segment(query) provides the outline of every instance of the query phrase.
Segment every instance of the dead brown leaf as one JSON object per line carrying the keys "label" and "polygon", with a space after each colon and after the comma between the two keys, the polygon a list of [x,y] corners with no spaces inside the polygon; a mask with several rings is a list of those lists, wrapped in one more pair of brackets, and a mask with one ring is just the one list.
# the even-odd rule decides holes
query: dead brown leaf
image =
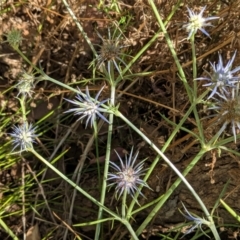
{"label": "dead brown leaf", "polygon": [[37,224],[33,226],[28,229],[27,233],[26,240],[41,240],[41,237],[40,236],[38,224]]}

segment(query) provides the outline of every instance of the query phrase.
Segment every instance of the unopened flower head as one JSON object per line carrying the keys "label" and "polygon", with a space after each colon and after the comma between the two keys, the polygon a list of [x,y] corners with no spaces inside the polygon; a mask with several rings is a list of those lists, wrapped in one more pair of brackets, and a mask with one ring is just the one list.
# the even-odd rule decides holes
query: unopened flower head
{"label": "unopened flower head", "polygon": [[118,195],[118,198],[122,195],[124,191],[125,191],[133,197],[134,197],[134,193],[137,191],[138,192],[143,196],[139,189],[139,186],[144,186],[149,188],[146,182],[139,178],[144,174],[144,173],[146,169],[143,169],[144,161],[144,160],[139,163],[135,165],[136,160],[138,156],[138,151],[133,157],[133,147],[128,158],[126,154],[126,156],[125,157],[125,164],[117,152],[116,153],[120,161],[120,166],[114,162],[110,162],[111,167],[112,167],[115,172],[116,173],[109,173],[108,176],[108,180],[114,181],[115,182],[109,184],[109,186],[117,185],[116,186],[116,195]]}
{"label": "unopened flower head", "polygon": [[220,18],[218,17],[209,17],[205,18],[203,17],[203,13],[206,8],[206,7],[207,6],[203,7],[201,11],[197,14],[191,10],[192,9],[187,8],[189,13],[189,22],[182,26],[189,32],[188,39],[189,39],[199,30],[204,34],[209,37],[211,37],[210,36],[204,28],[204,27],[208,26],[212,26],[213,25],[207,22],[216,19]]}
{"label": "unopened flower head", "polygon": [[182,238],[186,235],[192,232],[197,228],[201,228],[199,229],[207,236],[202,229],[202,224],[208,225],[210,224],[209,221],[208,221],[203,218],[193,216],[187,209],[183,203],[182,204],[184,208],[184,210],[186,214],[185,214],[181,212],[182,214],[187,220],[195,222],[194,223],[194,225],[188,230],[187,231],[182,237]]}
{"label": "unopened flower head", "polygon": [[219,134],[221,134],[227,127],[227,125],[231,124],[231,127],[232,133],[234,137],[234,141],[236,144],[237,135],[237,131],[236,133],[237,128],[240,132],[240,97],[238,93],[238,89],[236,88],[237,89],[232,89],[232,91],[226,96],[223,94],[219,94],[217,95],[221,98],[220,100],[216,99],[214,107],[209,108],[217,111],[217,114],[213,115],[218,117],[218,119],[216,123],[218,123],[222,126],[220,130],[219,129]]}
{"label": "unopened flower head", "polygon": [[110,31],[110,29],[108,29],[109,37],[108,39],[104,39],[97,31],[97,33],[99,37],[102,41],[102,43],[99,54],[96,60],[97,62],[97,67],[100,68],[106,63],[108,72],[110,73],[110,68],[111,64],[114,64],[115,67],[121,76],[121,70],[119,64],[119,62],[127,66],[123,59],[124,56],[130,56],[122,52],[122,48],[128,47],[124,45],[121,45],[120,37],[121,35],[113,39],[112,39]]}
{"label": "unopened flower head", "polygon": [[11,133],[10,134],[13,139],[12,141],[14,146],[12,152],[15,148],[20,147],[20,152],[33,148],[33,145],[31,145],[35,142],[35,138],[38,136],[35,133],[36,128],[33,127],[32,124],[29,124],[26,122],[21,125],[13,127],[13,132]]}
{"label": "unopened flower head", "polygon": [[18,48],[19,44],[20,45],[22,41],[22,35],[20,31],[21,30],[15,29],[13,29],[9,31],[7,35],[7,40],[10,45],[14,48]]}
{"label": "unopened flower head", "polygon": [[101,106],[109,100],[107,99],[100,102],[99,102],[98,98],[103,89],[102,87],[95,97],[95,99],[92,99],[89,92],[88,87],[86,87],[86,94],[83,94],[80,89],[78,89],[80,93],[76,95],[76,100],[73,100],[65,99],[69,102],[75,105],[76,107],[69,110],[64,113],[73,112],[74,112],[74,115],[80,115],[80,118],[77,120],[83,120],[81,119],[87,118],[86,123],[86,128],[88,124],[90,121],[90,126],[93,126],[95,119],[96,121],[97,116],[107,122],[109,122],[108,121],[102,113],[107,112],[107,110]]}
{"label": "unopened flower head", "polygon": [[22,74],[18,83],[16,86],[18,88],[18,92],[17,96],[19,96],[19,94],[23,95],[24,96],[29,95],[27,96],[32,97],[32,93],[35,91],[33,91],[34,87],[34,76],[29,74],[25,72],[22,73],[24,74]]}
{"label": "unopened flower head", "polygon": [[231,70],[232,68],[233,62],[236,56],[236,50],[233,56],[224,67],[222,56],[219,53],[219,62],[216,64],[210,63],[212,67],[212,73],[206,72],[209,76],[210,77],[205,77],[195,79],[197,80],[206,80],[210,82],[202,86],[210,87],[212,91],[209,97],[207,98],[209,99],[214,96],[217,92],[221,94],[226,93],[224,94],[228,94],[231,89],[235,87],[235,84],[239,81],[240,77],[232,75],[240,70],[240,66],[235,68],[236,69]]}

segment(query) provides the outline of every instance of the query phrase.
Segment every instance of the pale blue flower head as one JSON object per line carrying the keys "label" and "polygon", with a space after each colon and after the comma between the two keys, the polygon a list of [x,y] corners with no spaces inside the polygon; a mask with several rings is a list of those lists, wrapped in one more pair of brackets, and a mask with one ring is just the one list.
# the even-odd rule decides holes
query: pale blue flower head
{"label": "pale blue flower head", "polygon": [[28,124],[28,122],[24,122],[22,125],[16,126],[13,127],[13,132],[9,134],[12,138],[12,141],[14,146],[12,151],[18,147],[20,147],[20,152],[25,151],[34,147],[33,146],[32,144],[35,142],[35,138],[38,136],[35,133],[36,128],[34,128],[32,124]]}
{"label": "pale blue flower head", "polygon": [[201,231],[207,236],[202,229],[202,224],[208,225],[209,226],[210,224],[211,223],[203,218],[201,218],[197,216],[193,216],[187,209],[183,203],[182,204],[184,208],[184,210],[186,214],[185,214],[181,212],[184,217],[188,220],[193,222],[193,226],[189,229],[187,231],[182,237],[182,238],[186,235],[193,232],[195,229],[200,228]]}
{"label": "pale blue flower head", "polygon": [[233,75],[240,70],[240,66],[232,70],[232,66],[235,58],[236,56],[236,50],[232,57],[224,67],[222,56],[219,53],[219,62],[216,64],[210,63],[212,67],[212,73],[206,72],[207,73],[209,77],[205,77],[195,79],[197,80],[206,80],[210,82],[202,86],[210,87],[212,92],[211,93],[208,98],[209,99],[213,97],[217,92],[220,94],[228,94],[231,90],[231,88],[234,88],[236,83],[239,81],[240,77],[236,76]]}
{"label": "pale blue flower head", "polygon": [[198,14],[191,10],[192,9],[187,8],[189,13],[189,21],[188,23],[183,25],[183,29],[184,28],[189,32],[188,39],[190,39],[192,35],[197,34],[195,33],[199,30],[204,34],[209,37],[211,37],[210,36],[206,30],[203,28],[207,26],[211,26],[213,25],[207,22],[213,20],[220,18],[218,17],[209,17],[205,18],[203,17],[203,13],[206,8],[206,6],[204,6],[200,12]]}
{"label": "pale blue flower head", "polygon": [[116,172],[112,173],[108,173],[108,180],[114,181],[115,182],[109,184],[109,186],[117,185],[116,186],[116,192],[115,192],[118,197],[119,198],[123,193],[125,191],[133,197],[135,193],[135,192],[139,192],[143,197],[143,195],[139,189],[139,186],[144,186],[149,188],[149,187],[145,181],[144,181],[140,178],[144,173],[147,169],[143,169],[144,165],[144,160],[139,163],[135,165],[139,152],[137,152],[134,156],[133,153],[133,148],[132,148],[129,156],[125,155],[125,164],[122,159],[117,152],[118,151],[115,151],[118,157],[120,162],[120,166],[114,162],[110,162],[112,169]]}
{"label": "pale blue flower head", "polygon": [[77,95],[75,100],[64,99],[71,103],[75,105],[77,107],[68,110],[64,113],[73,112],[74,112],[74,115],[80,115],[80,118],[77,120],[81,120],[85,118],[86,118],[86,128],[88,124],[90,121],[90,126],[92,127],[97,117],[101,118],[102,119],[107,122],[109,121],[106,118],[102,113],[107,112],[107,110],[101,106],[109,100],[107,99],[100,102],[99,101],[98,99],[104,87],[102,87],[95,97],[96,98],[92,99],[89,92],[88,87],[86,87],[86,94],[82,93],[80,89],[78,89],[80,93],[78,94]]}

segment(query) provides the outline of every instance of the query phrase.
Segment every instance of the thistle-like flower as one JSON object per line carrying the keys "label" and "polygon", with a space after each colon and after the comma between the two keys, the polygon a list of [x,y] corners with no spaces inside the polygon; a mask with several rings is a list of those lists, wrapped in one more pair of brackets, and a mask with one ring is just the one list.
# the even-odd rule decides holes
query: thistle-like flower
{"label": "thistle-like flower", "polygon": [[231,127],[234,138],[234,142],[236,143],[237,135],[236,131],[237,127],[240,131],[240,97],[238,93],[238,88],[234,88],[226,97],[224,94],[216,94],[221,98],[220,100],[216,99],[215,106],[208,109],[212,109],[217,111],[218,113],[212,116],[218,116],[218,121],[215,123],[218,123],[222,125],[221,129],[219,131],[219,135],[226,129],[227,125],[231,124]]}
{"label": "thistle-like flower", "polygon": [[7,42],[14,48],[19,48],[17,47],[21,44],[22,40],[22,35],[20,31],[21,30],[16,29],[12,29],[12,30],[8,32],[7,37]]}
{"label": "thistle-like flower", "polygon": [[114,182],[109,184],[109,186],[117,185],[116,186],[116,195],[118,195],[118,198],[122,195],[124,191],[125,191],[133,197],[135,192],[139,192],[143,197],[143,195],[139,189],[139,185],[141,185],[149,188],[149,187],[146,182],[139,178],[145,173],[143,172],[147,170],[142,168],[145,160],[144,160],[139,163],[135,165],[136,160],[138,156],[139,152],[137,152],[133,157],[133,149],[132,147],[129,157],[126,154],[125,159],[125,164],[119,155],[117,151],[115,151],[120,161],[120,166],[113,162],[110,162],[111,167],[112,167],[115,172],[116,173],[109,173],[108,176],[108,180],[113,180]]}
{"label": "thistle-like flower", "polygon": [[224,68],[222,56],[219,53],[219,61],[215,66],[215,62],[213,65],[210,61],[211,67],[212,65],[213,73],[211,74],[207,71],[205,72],[209,75],[209,79],[208,77],[197,78],[196,80],[206,80],[210,82],[208,83],[203,85],[203,86],[210,87],[212,91],[209,97],[207,98],[209,99],[212,97],[219,91],[220,94],[228,94],[230,89],[235,87],[235,83],[239,82],[240,77],[235,76],[235,77],[232,75],[240,70],[240,66],[235,68],[236,69],[231,70],[232,68],[233,62],[236,56],[236,50],[233,56],[228,62],[226,66]]}
{"label": "thistle-like flower", "polygon": [[24,96],[29,95],[27,96],[32,97],[32,93],[34,92],[33,90],[35,86],[34,85],[34,76],[29,74],[25,72],[24,71],[21,77],[21,78],[16,86],[18,88],[18,92],[17,96],[19,96],[19,94],[23,95]]}
{"label": "thistle-like flower", "polygon": [[124,56],[130,56],[122,52],[122,48],[128,47],[124,45],[121,45],[121,43],[120,39],[121,35],[117,36],[119,37],[113,38],[111,36],[110,29],[108,29],[108,39],[104,39],[97,31],[97,34],[102,41],[102,45],[100,47],[100,51],[98,56],[96,60],[97,62],[97,67],[100,68],[106,63],[107,67],[108,73],[110,73],[111,64],[114,64],[115,67],[120,75],[121,75],[121,71],[120,67],[119,62],[123,64],[125,66],[127,66],[123,59]]}
{"label": "thistle-like flower", "polygon": [[210,36],[204,28],[204,27],[208,26],[212,26],[212,24],[206,22],[216,19],[220,18],[218,17],[209,17],[205,18],[203,17],[203,13],[206,8],[206,6],[202,8],[202,9],[199,14],[194,13],[191,9],[187,8],[189,13],[189,21],[188,23],[183,25],[183,28],[186,28],[187,32],[189,32],[188,39],[190,39],[192,35],[197,34],[195,33],[199,30],[204,34],[209,37],[211,37]]}
{"label": "thistle-like flower", "polygon": [[186,214],[185,214],[180,211],[185,218],[190,221],[193,221],[194,223],[194,225],[188,230],[187,231],[182,237],[182,238],[186,235],[192,232],[197,228],[201,228],[199,229],[207,236],[205,232],[202,229],[202,224],[208,225],[209,227],[210,222],[206,220],[203,218],[197,217],[199,216],[194,216],[188,211],[183,203],[182,204],[184,208],[184,210]]}
{"label": "thistle-like flower", "polygon": [[99,102],[98,98],[104,87],[102,87],[95,97],[95,99],[92,99],[89,92],[88,87],[86,87],[86,94],[83,94],[80,89],[78,89],[80,93],[76,95],[76,100],[74,100],[64,99],[71,103],[77,106],[77,107],[66,111],[65,113],[72,112],[74,112],[74,115],[80,115],[80,117],[77,121],[81,120],[86,117],[87,118],[85,127],[86,125],[86,128],[90,120],[90,126],[92,127],[97,117],[97,116],[105,121],[109,123],[108,121],[102,113],[107,112],[106,108],[101,107],[104,103],[108,101],[108,99]]}
{"label": "thistle-like flower", "polygon": [[22,125],[16,126],[13,127],[13,132],[11,133],[10,134],[13,139],[12,141],[14,146],[12,152],[15,148],[20,147],[20,152],[25,151],[33,147],[33,145],[31,145],[35,142],[35,138],[39,135],[35,134],[36,127],[35,129],[32,125],[33,124],[28,124],[28,122],[24,122]]}

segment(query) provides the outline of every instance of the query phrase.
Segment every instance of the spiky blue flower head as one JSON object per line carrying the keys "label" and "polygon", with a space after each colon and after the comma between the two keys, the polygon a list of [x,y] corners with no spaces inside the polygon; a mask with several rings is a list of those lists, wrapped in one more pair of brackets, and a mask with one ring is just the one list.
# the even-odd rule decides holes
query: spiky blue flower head
{"label": "spiky blue flower head", "polygon": [[109,162],[112,168],[115,172],[114,173],[110,173],[109,172],[107,181],[108,180],[114,181],[115,182],[109,184],[109,186],[117,185],[116,186],[116,196],[119,198],[123,193],[126,190],[128,194],[130,194],[133,198],[135,193],[135,192],[139,192],[143,197],[143,195],[139,189],[139,186],[144,186],[149,188],[149,187],[145,181],[144,181],[140,178],[144,173],[147,169],[143,169],[144,165],[144,160],[139,163],[135,165],[136,160],[138,156],[139,152],[137,152],[134,156],[133,153],[133,148],[132,148],[129,156],[125,155],[125,164],[122,159],[117,152],[118,151],[115,151],[118,157],[120,162],[120,166],[113,162]]}
{"label": "spiky blue flower head", "polygon": [[211,93],[208,98],[209,99],[213,97],[217,92],[221,94],[227,94],[232,90],[230,89],[235,87],[235,84],[239,81],[240,77],[232,75],[234,74],[240,70],[240,66],[232,70],[232,66],[235,58],[236,56],[236,50],[232,57],[224,67],[222,56],[219,53],[219,62],[216,64],[210,63],[212,67],[212,73],[206,72],[209,76],[210,77],[205,77],[195,79],[197,80],[206,80],[210,82],[202,86],[209,87],[210,87],[212,92]]}
{"label": "spiky blue flower head", "polygon": [[20,152],[25,151],[29,149],[33,148],[33,143],[35,142],[35,138],[39,135],[35,134],[36,128],[34,128],[32,124],[28,124],[28,122],[24,122],[22,125],[16,126],[13,127],[13,132],[9,134],[12,138],[12,142],[14,146],[12,151],[18,147],[20,147]]}
{"label": "spiky blue flower head", "polygon": [[202,224],[208,225],[210,224],[209,221],[208,221],[203,218],[197,217],[198,216],[193,216],[187,209],[183,203],[182,204],[184,208],[184,210],[186,214],[185,214],[181,212],[182,214],[187,220],[192,221],[193,221],[194,225],[188,230],[187,231],[182,237],[182,238],[186,235],[192,232],[197,228],[201,228],[199,229],[207,236],[202,229]]}
{"label": "spiky blue flower head", "polygon": [[220,18],[218,17],[209,17],[205,18],[203,17],[203,13],[206,8],[206,6],[204,6],[200,12],[198,14],[191,10],[192,9],[186,8],[188,9],[189,17],[189,21],[188,23],[183,25],[183,28],[186,28],[187,32],[189,32],[188,39],[189,39],[199,30],[204,34],[210,38],[210,36],[206,30],[203,28],[207,26],[211,26],[213,25],[207,22],[213,20]]}
{"label": "spiky blue flower head", "polygon": [[82,120],[85,118],[87,118],[85,126],[87,127],[87,126],[90,121],[90,126],[92,127],[97,117],[97,116],[102,119],[108,123],[110,123],[108,121],[102,113],[107,112],[107,110],[101,106],[109,100],[107,99],[100,102],[99,101],[98,99],[104,87],[102,87],[95,97],[95,99],[92,99],[89,92],[88,87],[86,87],[86,94],[82,93],[80,89],[78,89],[80,93],[76,95],[76,100],[72,100],[66,99],[65,100],[75,105],[77,107],[68,110],[64,113],[73,112],[74,112],[74,115],[80,115],[80,117],[77,121]]}
{"label": "spiky blue flower head", "polygon": [[208,109],[211,109],[217,111],[217,114],[212,115],[214,116],[218,116],[218,119],[216,123],[218,123],[222,125],[221,129],[219,131],[219,135],[226,129],[229,124],[231,124],[232,133],[234,137],[234,142],[236,143],[237,136],[236,129],[240,130],[240,97],[238,92],[238,88],[231,89],[233,90],[227,94],[229,95],[220,94],[216,94],[220,97],[220,101],[219,99],[215,99],[215,106]]}

